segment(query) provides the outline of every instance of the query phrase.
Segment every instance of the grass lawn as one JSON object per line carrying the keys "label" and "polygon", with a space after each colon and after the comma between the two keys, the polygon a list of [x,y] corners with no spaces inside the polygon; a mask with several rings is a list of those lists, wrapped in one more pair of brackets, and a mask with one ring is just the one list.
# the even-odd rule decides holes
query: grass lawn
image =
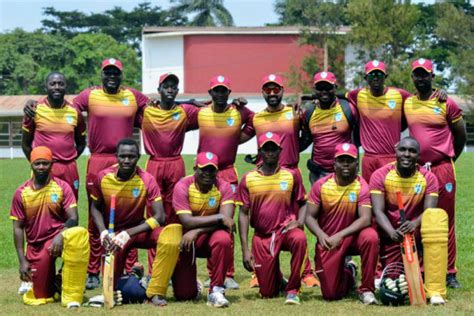
{"label": "grass lawn", "polygon": [[[245,271],[241,262],[240,242],[236,242],[235,257],[236,280],[240,283],[241,290],[227,291],[226,295],[232,303],[230,308],[223,310],[212,309],[206,306],[204,297],[198,302],[177,303],[170,299],[167,307],[158,309],[148,305],[131,305],[118,307],[113,310],[114,314],[121,314],[125,315],[150,313],[171,314],[205,314],[218,313],[247,315],[294,314],[324,313],[329,314],[359,314],[368,313],[381,314],[400,313],[412,315],[427,314],[431,315],[474,314],[473,296],[474,292],[474,254],[472,250],[474,243],[474,233],[471,228],[474,221],[474,216],[471,209],[474,204],[474,196],[472,189],[474,174],[472,167],[474,163],[474,153],[465,153],[456,164],[458,184],[457,201],[458,270],[458,277],[462,285],[462,289],[448,291],[448,304],[444,307],[422,307],[412,308],[407,306],[397,308],[381,306],[364,306],[358,303],[356,296],[337,302],[323,302],[319,288],[303,289],[301,297],[303,302],[301,306],[284,306],[282,298],[269,299],[263,300],[259,298],[257,289],[248,289],[250,274]],[[13,244],[11,221],[8,218],[11,200],[14,190],[30,176],[29,165],[25,159],[16,159],[12,160],[0,160],[0,207],[4,213],[0,222],[0,283],[4,287],[0,294],[0,315],[36,314],[61,315],[65,313],[96,314],[109,313],[102,309],[84,308],[70,312],[58,304],[35,307],[24,306],[20,296],[16,294],[20,281],[18,275],[18,264]],[[79,163],[81,186],[79,206],[80,216],[80,225],[86,226],[87,218],[86,196],[84,186],[86,158],[80,158]],[[305,187],[309,191],[309,184],[305,164],[308,157],[303,154],[300,167],[305,181]],[[243,162],[243,156],[238,156],[237,168],[240,175],[251,169],[251,166]],[[285,252],[281,257],[283,274],[289,275],[289,257]],[[199,279],[206,279],[205,260],[199,259]],[[310,258],[314,258],[314,237],[309,236]],[[187,172],[192,170],[193,157],[185,156]],[[85,293],[88,297],[99,294],[99,290]],[[140,253],[141,262],[146,263],[145,252]],[[143,157],[139,164],[144,165],[146,159]]]}

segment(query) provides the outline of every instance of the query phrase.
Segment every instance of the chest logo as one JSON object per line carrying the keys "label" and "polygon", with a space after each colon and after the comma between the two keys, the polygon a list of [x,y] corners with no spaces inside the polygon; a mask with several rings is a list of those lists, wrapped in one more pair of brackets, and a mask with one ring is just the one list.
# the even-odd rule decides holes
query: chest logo
{"label": "chest logo", "polygon": [[180,118],[180,114],[179,113],[175,113],[172,115],[172,118],[174,121],[178,121]]}
{"label": "chest logo", "polygon": [[59,198],[58,194],[54,193],[52,193],[50,197],[50,198],[53,203],[57,203],[57,202]]}
{"label": "chest logo", "polygon": [[235,122],[236,121],[232,118],[227,118],[226,122],[228,126],[233,126]]}
{"label": "chest logo", "polygon": [[441,113],[441,109],[439,107],[435,107],[433,110],[434,113],[436,114],[440,114]]}
{"label": "chest logo", "polygon": [[293,118],[293,113],[292,112],[289,112],[285,113],[285,116],[287,120],[292,120]]}
{"label": "chest logo", "polygon": [[281,181],[280,184],[280,188],[282,191],[286,191],[288,188],[288,182],[286,181]]}
{"label": "chest logo", "polygon": [[131,103],[130,102],[128,98],[123,98],[125,99],[121,99],[123,100],[121,101],[123,105],[127,106]]}
{"label": "chest logo", "polygon": [[451,183],[446,183],[445,186],[446,191],[449,193],[451,193],[453,189],[453,184]]}
{"label": "chest logo", "polygon": [[334,119],[337,123],[338,122],[342,120],[342,113],[336,113],[334,117]]}
{"label": "chest logo", "polygon": [[420,194],[422,191],[422,185],[420,184],[416,184],[414,188],[415,195],[416,194]]}
{"label": "chest logo", "polygon": [[349,201],[353,203],[356,202],[357,198],[356,193],[352,191],[352,192],[349,193]]}
{"label": "chest logo", "polygon": [[68,115],[64,118],[66,118],[66,122],[71,125],[71,123],[72,125],[74,121],[74,117],[72,115]]}
{"label": "chest logo", "polygon": [[209,207],[213,208],[215,207],[217,202],[215,197],[211,197],[208,199],[208,203]]}
{"label": "chest logo", "polygon": [[133,188],[132,191],[132,195],[135,199],[136,198],[140,195],[140,189],[138,188]]}
{"label": "chest logo", "polygon": [[394,108],[395,110],[396,105],[396,101],[394,100],[389,100],[388,103],[388,107],[393,110]]}

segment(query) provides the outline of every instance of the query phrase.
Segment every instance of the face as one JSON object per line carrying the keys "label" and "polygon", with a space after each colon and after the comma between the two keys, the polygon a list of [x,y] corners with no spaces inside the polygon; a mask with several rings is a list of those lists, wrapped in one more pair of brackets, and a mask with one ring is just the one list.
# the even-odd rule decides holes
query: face
{"label": "face", "polygon": [[214,103],[218,105],[227,105],[227,103],[231,90],[223,86],[218,86],[208,91]]}
{"label": "face", "polygon": [[115,91],[119,89],[122,79],[122,72],[117,68],[113,66],[106,66],[102,71],[101,78],[102,76],[102,83],[106,90],[110,90]]}
{"label": "face", "polygon": [[397,166],[406,169],[410,169],[414,168],[418,160],[419,156],[419,145],[413,140],[409,139],[401,140],[396,149]]}
{"label": "face", "polygon": [[209,165],[202,168],[196,167],[196,172],[199,183],[205,184],[206,185],[212,185],[215,183],[218,169],[211,165]]}
{"label": "face", "polygon": [[422,68],[416,68],[412,73],[412,79],[417,90],[421,92],[427,92],[432,90],[432,81],[434,76],[433,74],[428,72]]}
{"label": "face", "polygon": [[47,80],[46,85],[47,94],[49,99],[54,100],[62,101],[66,92],[66,80],[64,76],[59,74],[54,74],[50,76],[49,76]]}
{"label": "face", "polygon": [[374,70],[365,76],[366,79],[368,84],[372,89],[376,90],[380,90],[384,88],[384,82],[386,78],[386,76],[382,71],[378,70]]}
{"label": "face", "polygon": [[47,179],[49,175],[52,168],[52,161],[47,160],[43,159],[38,159],[31,163],[31,167],[34,175],[36,179],[43,180]]}
{"label": "face", "polygon": [[265,143],[259,150],[261,156],[264,163],[272,165],[278,163],[279,157],[281,152],[281,148],[276,144],[275,143],[270,141],[270,142]]}
{"label": "face", "polygon": [[140,156],[136,146],[134,145],[120,145],[118,149],[116,154],[118,163],[121,170],[129,172],[134,171],[135,171],[137,164],[138,161]]}
{"label": "face", "polygon": [[336,86],[327,82],[318,82],[314,87],[315,95],[318,100],[323,103],[328,103],[333,102],[336,96]]}
{"label": "face", "polygon": [[168,78],[164,80],[162,84],[159,85],[158,91],[161,97],[161,100],[165,100],[174,101],[177,95],[179,90],[178,87],[178,81],[173,77],[168,77]]}
{"label": "face", "polygon": [[275,83],[271,82],[266,84],[262,87],[262,93],[265,100],[270,107],[275,107],[279,106],[282,100],[283,96],[283,87]]}
{"label": "face", "polygon": [[355,177],[357,173],[357,167],[358,163],[357,159],[350,156],[344,155],[336,158],[335,161],[334,166],[335,172],[338,177],[347,178],[355,178]]}

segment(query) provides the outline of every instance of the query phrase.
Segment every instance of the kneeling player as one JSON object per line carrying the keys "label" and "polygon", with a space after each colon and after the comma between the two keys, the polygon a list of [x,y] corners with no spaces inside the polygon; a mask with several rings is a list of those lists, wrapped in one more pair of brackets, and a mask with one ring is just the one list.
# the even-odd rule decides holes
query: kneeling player
{"label": "kneeling player", "polygon": [[199,293],[197,283],[196,272],[196,257],[202,257],[207,258],[210,272],[210,287],[208,297],[208,305],[215,307],[229,307],[229,302],[224,295],[224,285],[226,274],[231,263],[233,250],[231,235],[234,230],[234,222],[232,216],[234,209],[234,195],[229,183],[217,179],[218,165],[218,156],[210,152],[202,152],[197,155],[195,167],[195,174],[182,179],[176,184],[173,194],[173,206],[185,231],[182,238],[181,247],[181,253],[172,279],[175,297],[179,300],[190,300],[196,298]]}
{"label": "kneeling player", "polygon": [[[444,297],[446,293],[445,273],[447,266],[447,213],[440,209],[435,209],[438,201],[438,182],[435,175],[416,164],[419,158],[420,148],[419,144],[414,138],[406,137],[400,141],[396,148],[396,162],[385,166],[377,170],[372,176],[370,182],[370,187],[375,217],[379,227],[380,237],[380,254],[381,262],[384,267],[393,262],[402,262],[402,255],[399,247],[405,233],[414,233],[417,244],[421,247],[420,239],[423,239],[423,252],[425,279],[425,288],[432,305],[444,304]],[[400,191],[403,198],[406,219],[405,223],[400,223],[400,214],[397,201],[397,191]]]}
{"label": "kneeling player", "polygon": [[[244,267],[249,271],[256,273],[260,288],[260,292],[263,297],[276,297],[282,288],[286,293],[286,299],[285,304],[301,304],[298,295],[301,286],[302,266],[306,256],[307,243],[305,234],[302,228],[304,221],[305,190],[299,177],[289,170],[284,168],[280,168],[278,163],[281,150],[281,137],[273,132],[268,132],[258,137],[259,154],[262,158],[263,164],[256,169],[244,175],[238,189],[238,202],[241,206],[239,214],[239,229],[241,241]],[[279,264],[279,254],[281,250],[289,251],[292,255],[290,277],[285,287]],[[252,251],[249,250],[247,241],[249,224],[256,230],[252,242]],[[299,221],[295,219],[293,208],[294,202],[300,206]]]}
{"label": "kneeling player", "polygon": [[[40,146],[32,150],[30,158],[33,177],[18,188],[13,199],[10,218],[14,220],[13,224],[15,245],[20,263],[20,277],[22,281],[29,281],[33,282],[33,288],[23,295],[23,302],[28,305],[39,305],[54,302],[53,296],[55,292],[55,261],[58,256],[63,258],[61,303],[69,308],[79,307],[82,302],[87,272],[87,263],[89,259],[89,247],[87,230],[81,227],[77,227],[78,217],[75,197],[72,190],[67,183],[51,175],[51,171],[53,163],[52,153],[48,147]],[[25,256],[24,248],[25,234],[28,245]]]}
{"label": "kneeling player", "polygon": [[357,176],[358,154],[357,148],[353,145],[348,143],[336,145],[334,168],[335,172],[317,181],[311,189],[307,206],[306,224],[309,229],[318,239],[315,257],[317,273],[320,280],[323,298],[327,300],[338,300],[346,296],[355,284],[355,267],[352,263],[345,265],[345,257],[349,255],[360,255],[362,264],[362,284],[358,289],[360,301],[365,304],[376,304],[374,293],[374,279],[377,260],[379,242],[377,232],[370,227],[371,219],[371,209],[368,185],[361,177]]}

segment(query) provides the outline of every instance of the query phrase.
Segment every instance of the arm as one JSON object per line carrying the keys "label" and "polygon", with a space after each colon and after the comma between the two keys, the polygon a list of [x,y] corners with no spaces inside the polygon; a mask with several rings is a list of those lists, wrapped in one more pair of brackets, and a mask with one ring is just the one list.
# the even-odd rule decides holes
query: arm
{"label": "arm", "polygon": [[450,129],[453,135],[453,143],[455,154],[454,161],[456,161],[462,153],[467,140],[467,135],[464,121],[462,118],[455,122],[450,124]]}
{"label": "arm", "polygon": [[[66,220],[64,224],[64,228],[63,231],[67,229],[78,225],[78,213],[77,208],[76,206],[72,206],[65,210],[66,216]],[[48,249],[51,256],[56,257],[57,257],[61,256],[63,249],[63,237],[62,232],[60,232],[54,237],[53,241]]]}
{"label": "arm", "polygon": [[338,232],[329,238],[328,241],[332,248],[339,246],[339,245],[345,237],[349,236],[360,231],[364,228],[369,226],[371,221],[372,216],[370,207],[366,206],[358,206],[358,213],[359,217],[350,225],[344,229]]}
{"label": "arm", "polygon": [[24,129],[22,131],[22,149],[25,155],[28,160],[30,159],[30,156],[32,149],[33,135],[34,134]]}
{"label": "arm", "polygon": [[157,201],[154,201],[151,206],[153,212],[153,216],[151,217],[154,221],[149,219],[142,223],[129,229],[125,230],[130,237],[149,230],[153,230],[157,225],[164,226],[165,224],[165,214],[162,202],[161,200]]}
{"label": "arm", "polygon": [[242,131],[240,134],[239,144],[245,143],[246,142],[252,138],[253,136],[254,135],[250,135]]}
{"label": "arm", "polygon": [[242,256],[243,264],[246,270],[253,272],[255,269],[254,259],[248,246],[248,233],[250,220],[249,217],[249,207],[241,206],[240,208],[238,224],[239,228],[239,234],[241,243],[242,251]]}
{"label": "arm", "polygon": [[394,229],[388,218],[385,214],[384,209],[385,211],[385,200],[383,194],[375,193],[371,194],[372,205],[377,225],[381,227],[386,234],[394,241],[401,241],[403,237],[402,233],[398,230]]}
{"label": "arm", "polygon": [[191,214],[186,213],[178,214],[179,219],[185,229],[190,230],[197,229],[195,228],[215,227],[220,226],[223,221],[225,216],[222,214],[218,214],[206,216],[194,216]]}
{"label": "arm", "polygon": [[31,271],[29,263],[26,259],[24,249],[25,241],[24,224],[24,220],[13,220],[13,226],[14,242],[20,267],[19,266],[20,279],[23,281],[31,281]]}
{"label": "arm", "polygon": [[85,149],[86,145],[86,138],[85,134],[78,133],[76,130],[75,135],[75,142],[77,155],[76,159],[82,154]]}
{"label": "arm", "polygon": [[320,207],[319,203],[318,205],[308,202],[306,208],[306,214],[305,223],[307,228],[317,237],[318,241],[323,248],[327,250],[331,249],[330,248],[330,244],[328,242],[329,237],[322,229],[319,224],[317,220],[319,215]]}

